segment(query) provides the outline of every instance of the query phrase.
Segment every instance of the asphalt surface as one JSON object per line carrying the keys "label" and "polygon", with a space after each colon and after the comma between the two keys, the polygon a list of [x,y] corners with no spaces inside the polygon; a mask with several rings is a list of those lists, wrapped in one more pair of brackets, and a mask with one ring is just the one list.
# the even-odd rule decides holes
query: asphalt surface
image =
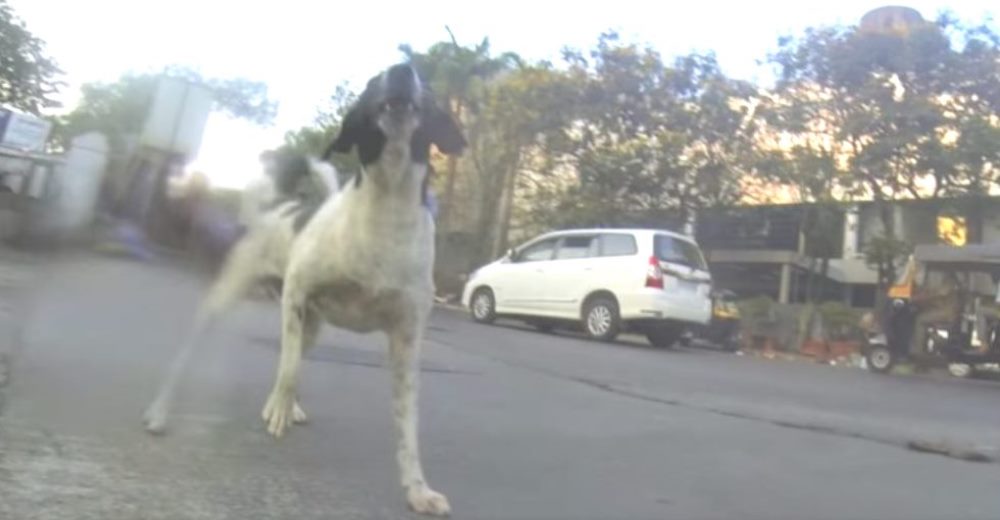
{"label": "asphalt surface", "polygon": [[[423,362],[421,430],[425,469],[433,487],[447,494],[458,519],[1000,519],[1000,464],[961,461],[964,452],[1000,456],[1000,384],[923,376],[881,376],[860,370],[766,360],[694,349],[658,350],[630,340],[610,345],[586,341],[569,333],[543,334],[512,324],[477,326],[457,311],[440,309],[430,325]],[[141,415],[203,289],[204,281],[172,267],[87,256],[57,262],[45,270],[34,298],[23,348],[15,358],[0,418],[0,519],[411,519],[397,485],[383,340],[327,329],[305,364],[299,390],[310,421],[278,441],[267,436],[259,414],[275,375],[278,309],[265,302],[245,302],[219,328],[186,380],[167,436],[151,437],[141,429]],[[919,453],[906,447],[914,440],[943,444],[954,456]]]}

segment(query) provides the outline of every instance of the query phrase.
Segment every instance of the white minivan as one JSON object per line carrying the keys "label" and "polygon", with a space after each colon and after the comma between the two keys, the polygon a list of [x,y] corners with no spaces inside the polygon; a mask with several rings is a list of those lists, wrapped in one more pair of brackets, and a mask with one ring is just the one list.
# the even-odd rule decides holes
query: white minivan
{"label": "white minivan", "polygon": [[477,322],[490,323],[500,316],[520,318],[546,331],[560,323],[573,322],[582,324],[585,332],[594,339],[611,341],[625,328],[643,334],[656,346],[670,347],[683,333],[687,325],[708,323],[711,313],[711,277],[701,250],[691,238],[668,231],[645,229],[582,229],[553,232],[540,236],[509,252],[502,258],[473,272],[464,288],[462,302]]}

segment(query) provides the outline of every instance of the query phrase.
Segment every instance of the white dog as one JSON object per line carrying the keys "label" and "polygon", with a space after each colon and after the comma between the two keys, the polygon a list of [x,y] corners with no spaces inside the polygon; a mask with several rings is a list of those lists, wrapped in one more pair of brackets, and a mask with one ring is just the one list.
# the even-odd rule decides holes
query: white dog
{"label": "white dog", "polygon": [[[312,343],[322,322],[358,332],[384,332],[388,337],[393,386],[393,408],[400,476],[410,508],[420,513],[446,515],[451,511],[447,499],[429,487],[423,473],[418,446],[417,408],[420,346],[433,301],[434,223],[426,204],[426,181],[431,144],[446,154],[460,154],[467,144],[451,117],[438,107],[411,65],[395,65],[372,79],[344,119],[341,131],[323,158],[334,152],[349,153],[356,147],[363,169],[347,186],[315,207],[300,200],[286,202],[265,213],[233,250],[198,315],[190,337],[184,341],[157,396],[145,415],[147,430],[162,432],[176,385],[197,344],[219,314],[233,304],[254,284],[267,279],[281,284],[282,340],[276,383],[261,413],[270,433],[279,438],[291,424],[306,420],[295,394],[303,349]],[[308,167],[312,175],[322,176],[323,165],[313,160]]]}

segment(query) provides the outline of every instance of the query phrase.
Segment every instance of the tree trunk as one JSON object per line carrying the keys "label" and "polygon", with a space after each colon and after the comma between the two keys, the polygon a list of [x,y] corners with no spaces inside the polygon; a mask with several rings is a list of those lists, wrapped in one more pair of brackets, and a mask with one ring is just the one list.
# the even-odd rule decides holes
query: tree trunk
{"label": "tree trunk", "polygon": [[[825,256],[820,259],[820,280],[823,290],[827,285],[829,272],[830,258]],[[825,289],[821,293],[821,298],[825,293]]]}
{"label": "tree trunk", "polygon": [[[895,239],[895,227],[894,208],[883,200],[878,200],[880,215],[883,225],[883,233],[886,239]],[[896,272],[895,259],[891,258],[889,259],[883,259],[879,268],[880,276],[878,290],[883,293],[896,278]]]}
{"label": "tree trunk", "polygon": [[439,219],[441,231],[447,233],[450,229],[450,218],[454,201],[455,191],[455,184],[457,168],[457,157],[449,156],[446,163],[445,176],[446,186],[441,202],[439,212]]}
{"label": "tree trunk", "polygon": [[483,179],[485,185],[481,187],[478,208],[479,212],[476,225],[475,250],[473,261],[476,265],[481,265],[489,256],[494,243],[497,229],[497,223],[501,204],[503,177],[497,182],[487,182],[491,179]]}
{"label": "tree trunk", "polygon": [[517,182],[517,170],[515,169],[507,175],[506,184],[503,189],[501,207],[500,205],[499,228],[491,252],[494,259],[509,248],[509,237],[513,208],[513,203]]}
{"label": "tree trunk", "polygon": [[[445,191],[441,199],[438,218],[440,229],[446,235],[451,229],[451,215],[454,207],[455,187],[457,175],[457,170],[458,158],[454,156],[448,156],[447,159],[445,173]],[[449,105],[452,118],[461,126],[461,107],[459,103],[454,101],[450,101]]]}
{"label": "tree trunk", "polygon": [[811,257],[809,259],[809,268],[806,277],[806,282],[805,299],[807,303],[814,304],[816,299],[815,296],[816,270],[816,259]]}

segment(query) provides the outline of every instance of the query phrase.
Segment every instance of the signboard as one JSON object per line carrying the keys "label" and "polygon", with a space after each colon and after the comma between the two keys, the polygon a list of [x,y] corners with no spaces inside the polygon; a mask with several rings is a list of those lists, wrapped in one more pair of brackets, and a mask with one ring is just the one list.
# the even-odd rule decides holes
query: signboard
{"label": "signboard", "polygon": [[196,156],[200,146],[206,123],[214,101],[211,91],[203,86],[197,85],[178,78],[163,77],[159,82],[140,140],[142,145],[169,152],[179,153],[189,158]]}
{"label": "signboard", "polygon": [[33,116],[19,113],[6,109],[0,109],[0,146],[28,152],[42,152],[52,129],[52,123],[43,119]]}

